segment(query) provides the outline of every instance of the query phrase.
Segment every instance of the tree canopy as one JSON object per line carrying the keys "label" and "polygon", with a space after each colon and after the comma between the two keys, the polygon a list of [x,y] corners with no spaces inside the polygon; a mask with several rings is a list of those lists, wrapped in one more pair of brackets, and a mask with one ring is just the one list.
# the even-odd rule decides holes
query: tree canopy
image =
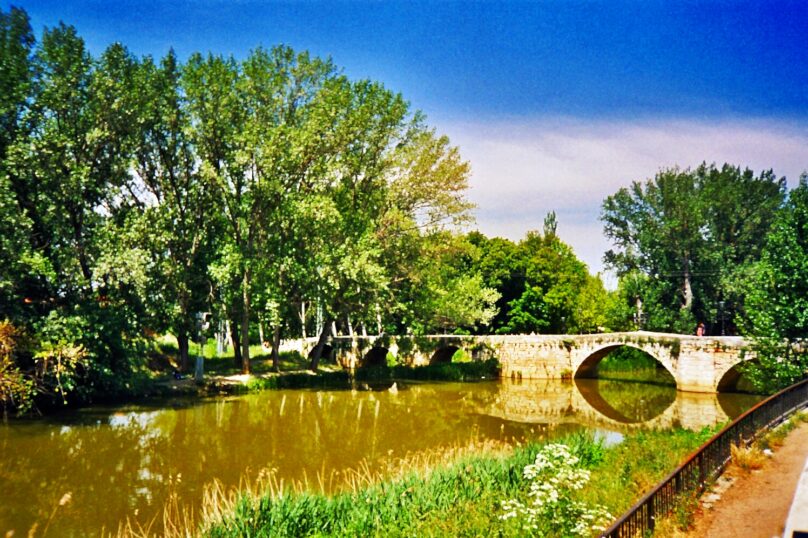
{"label": "tree canopy", "polygon": [[604,257],[605,263],[621,277],[637,273],[648,277],[634,290],[643,306],[644,327],[656,330],[691,333],[698,322],[704,322],[713,332],[720,331],[721,321],[732,331],[744,313],[743,295],[737,286],[740,276],[760,257],[761,237],[765,237],[785,196],[785,180],[768,171],[755,175],[751,170],[725,164],[721,167],[703,164],[694,169],[665,169],[646,182],[635,182],[604,200],[602,214],[605,235],[616,245]]}

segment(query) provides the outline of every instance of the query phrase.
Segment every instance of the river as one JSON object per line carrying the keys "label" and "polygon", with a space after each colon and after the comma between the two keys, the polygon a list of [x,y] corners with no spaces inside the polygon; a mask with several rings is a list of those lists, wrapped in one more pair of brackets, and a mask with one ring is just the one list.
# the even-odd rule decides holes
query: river
{"label": "river", "polygon": [[143,525],[160,516],[167,500],[174,495],[181,506],[197,511],[206,485],[217,479],[227,487],[237,486],[240,480],[271,470],[284,483],[306,482],[319,491],[318,476],[327,478],[324,489],[338,488],[342,472],[365,465],[374,471],[393,458],[468,441],[471,437],[499,439],[549,439],[582,429],[593,430],[615,443],[623,433],[639,428],[704,427],[734,418],[759,398],[740,394],[694,394],[677,392],[673,387],[644,383],[600,380],[552,381],[499,381],[470,383],[398,383],[392,392],[384,385],[369,391],[329,390],[287,390],[199,400],[182,399],[161,401],[153,405],[85,408],[35,420],[13,421],[0,426],[0,535],[26,536],[35,524],[37,536],[77,536],[96,536],[115,531],[126,518]]}

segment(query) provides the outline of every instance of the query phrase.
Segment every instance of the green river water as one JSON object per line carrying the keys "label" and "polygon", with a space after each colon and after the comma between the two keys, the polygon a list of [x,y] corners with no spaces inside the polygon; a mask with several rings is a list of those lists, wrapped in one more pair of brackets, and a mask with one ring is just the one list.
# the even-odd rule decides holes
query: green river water
{"label": "green river water", "polygon": [[167,499],[175,494],[181,506],[197,511],[206,485],[217,479],[227,487],[237,487],[240,480],[270,469],[286,483],[302,481],[319,490],[318,476],[329,477],[324,489],[339,487],[340,474],[361,466],[380,470],[388,460],[468,440],[472,437],[502,439],[548,439],[582,429],[594,430],[611,442],[618,442],[623,433],[639,428],[706,427],[729,420],[753,404],[759,398],[740,394],[694,394],[677,392],[673,387],[644,383],[598,380],[512,382],[506,380],[471,383],[422,383],[398,382],[394,391],[380,385],[369,391],[329,390],[286,390],[203,400],[165,400],[150,406],[92,407],[40,419],[0,424],[0,535],[23,537],[36,525],[35,536],[70,536],[95,536],[114,531],[127,518],[144,525],[161,515]]}

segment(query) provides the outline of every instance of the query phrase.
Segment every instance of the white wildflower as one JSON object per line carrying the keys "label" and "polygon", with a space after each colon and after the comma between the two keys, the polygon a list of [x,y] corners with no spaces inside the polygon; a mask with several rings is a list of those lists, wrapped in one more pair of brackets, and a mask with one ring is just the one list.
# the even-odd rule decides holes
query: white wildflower
{"label": "white wildflower", "polygon": [[503,513],[499,519],[506,520],[519,518],[523,521],[522,529],[538,534],[543,530],[571,536],[589,536],[593,531],[603,529],[611,521],[611,515],[601,506],[590,507],[583,503],[572,499],[571,492],[582,489],[590,478],[590,472],[580,467],[580,459],[574,455],[567,445],[559,444],[548,444],[539,451],[533,463],[526,466],[523,471],[523,476],[530,481],[528,495],[531,499],[530,505],[526,505],[514,499],[501,502]]}

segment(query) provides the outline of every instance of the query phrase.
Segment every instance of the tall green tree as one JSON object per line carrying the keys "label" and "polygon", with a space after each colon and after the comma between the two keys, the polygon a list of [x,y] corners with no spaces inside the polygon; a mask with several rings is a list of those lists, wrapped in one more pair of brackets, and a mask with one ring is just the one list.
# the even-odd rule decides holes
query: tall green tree
{"label": "tall green tree", "polygon": [[[192,56],[185,68],[184,89],[188,99],[197,146],[203,162],[202,171],[218,195],[232,247],[227,249],[228,259],[240,281],[238,304],[242,369],[249,372],[249,339],[256,271],[269,260],[281,260],[288,241],[282,237],[288,208],[294,206],[294,199],[304,193],[316,194],[323,186],[329,162],[337,156],[334,148],[341,144],[336,126],[345,110],[344,78],[338,76],[331,62],[295,52],[287,47],[277,47],[269,51],[258,49],[240,64],[229,58]],[[266,267],[280,277],[279,267]]]}
{"label": "tall green tree", "polygon": [[378,325],[388,325],[393,330],[412,330],[416,332],[459,330],[467,331],[488,323],[495,310],[496,291],[484,286],[478,271],[468,264],[476,248],[457,233],[458,228],[470,221],[472,206],[465,197],[471,167],[461,157],[458,148],[451,146],[448,138],[423,125],[423,120],[417,112],[391,153],[391,167],[386,173],[388,186],[385,202],[375,219],[369,221],[375,225],[375,235],[382,248],[381,261],[388,275],[387,295],[380,294],[369,304],[377,307]]}
{"label": "tall green tree", "polygon": [[367,309],[375,297],[386,289],[389,281],[386,269],[381,261],[382,245],[377,232],[388,193],[388,184],[392,161],[391,151],[399,140],[405,124],[408,108],[403,98],[380,85],[366,81],[342,85],[343,99],[343,117],[337,126],[334,136],[335,143],[333,157],[322,194],[324,224],[321,229],[328,245],[315,252],[309,250],[308,258],[313,262],[313,281],[319,301],[325,313],[324,324],[312,356],[311,369],[316,370],[325,339],[333,321]]}
{"label": "tall green tree", "polygon": [[7,13],[0,10],[0,256],[4,261],[0,266],[0,312],[16,318],[34,316],[33,305],[24,303],[22,299],[32,295],[38,286],[37,268],[40,264],[33,250],[38,242],[30,230],[32,224],[26,214],[29,208],[29,203],[19,179],[8,161],[10,148],[27,136],[30,130],[25,118],[34,84],[33,52],[35,41],[27,14],[20,9],[12,7]]}
{"label": "tall green tree", "polygon": [[601,217],[606,235],[616,246],[605,254],[605,262],[621,276],[638,271],[650,277],[644,291],[648,328],[690,333],[698,320],[708,322],[716,320],[718,305],[723,300],[725,310],[722,314],[732,319],[741,308],[740,299],[731,287],[738,269],[755,260],[759,254],[758,239],[765,235],[783,198],[786,183],[768,171],[755,176],[750,170],[727,165],[720,168],[703,164],[694,170],[674,168],[660,171],[654,178],[645,182],[637,182],[604,199]]}
{"label": "tall green tree", "polygon": [[506,331],[505,327],[509,322],[510,304],[519,299],[525,290],[526,275],[525,270],[525,260],[517,244],[507,239],[495,237],[489,239],[479,232],[473,232],[468,235],[469,241],[476,246],[479,252],[475,266],[480,273],[486,286],[496,289],[500,296],[496,304],[496,315],[484,329],[489,332],[497,332]]}
{"label": "tall green tree", "polygon": [[561,241],[555,233],[553,228],[548,228],[544,234],[537,232],[529,232],[524,240],[519,243],[519,247],[523,261],[525,280],[524,290],[520,296],[509,304],[508,323],[499,330],[506,333],[544,332],[561,333],[579,330],[576,319],[580,291],[584,289],[587,283],[588,272],[585,264],[578,259],[570,247]]}
{"label": "tall green tree", "polygon": [[214,249],[214,234],[219,220],[218,207],[214,204],[212,191],[199,172],[196,152],[190,136],[191,127],[184,96],[180,87],[181,69],[174,52],[170,51],[158,66],[148,57],[139,66],[137,77],[138,91],[138,125],[134,164],[135,173],[128,187],[132,206],[127,225],[136,229],[140,244],[150,253],[149,312],[153,329],[168,329],[177,336],[181,368],[187,371],[189,364],[189,339],[195,330],[194,313],[209,310],[211,287],[207,271]]}
{"label": "tall green tree", "polygon": [[750,289],[746,301],[748,313],[747,328],[753,337],[753,347],[758,359],[748,365],[745,372],[759,389],[771,392],[789,385],[808,374],[808,355],[805,344],[808,334],[808,174],[803,173],[798,186],[790,192],[785,206],[778,214],[765,242],[762,257],[754,272],[754,285]]}
{"label": "tall green tree", "polygon": [[130,372],[130,352],[139,344],[139,320],[142,310],[137,287],[143,259],[139,252],[120,251],[116,230],[121,202],[121,189],[127,181],[132,150],[134,122],[132,100],[136,61],[120,44],[109,47],[97,60],[91,57],[74,28],[62,24],[45,32],[31,60],[33,73],[17,136],[4,150],[2,195],[5,215],[18,215],[14,238],[26,235],[25,246],[18,251],[16,302],[26,305],[25,312],[17,312],[16,322],[21,323],[43,354],[57,353],[66,346],[84,346],[88,362],[83,370],[82,387],[113,388],[121,374]]}

